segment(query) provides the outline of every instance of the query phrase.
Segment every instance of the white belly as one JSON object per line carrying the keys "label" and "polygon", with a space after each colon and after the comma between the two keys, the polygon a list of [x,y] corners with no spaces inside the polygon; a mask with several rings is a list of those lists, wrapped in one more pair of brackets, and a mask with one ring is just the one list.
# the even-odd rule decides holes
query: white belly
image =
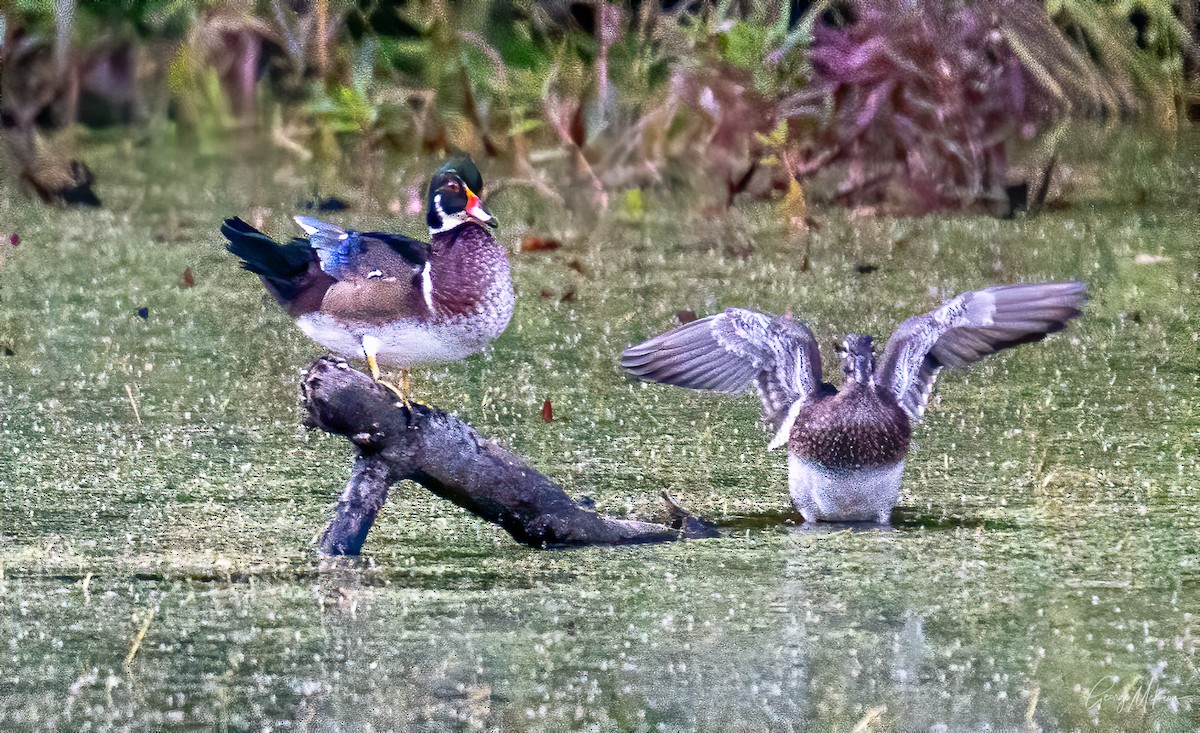
{"label": "white belly", "polygon": [[347,358],[363,358],[367,346],[374,350],[380,364],[403,369],[434,363],[459,360],[478,352],[493,338],[492,334],[475,329],[464,318],[438,324],[413,321],[399,321],[380,326],[361,324],[345,324],[325,314],[315,313],[302,316],[296,322],[306,335],[326,347]]}
{"label": "white belly", "polygon": [[890,523],[891,512],[899,498],[899,487],[904,465],[903,460],[892,466],[858,470],[833,470],[789,455],[789,489],[793,503],[807,521],[874,521],[883,524]]}

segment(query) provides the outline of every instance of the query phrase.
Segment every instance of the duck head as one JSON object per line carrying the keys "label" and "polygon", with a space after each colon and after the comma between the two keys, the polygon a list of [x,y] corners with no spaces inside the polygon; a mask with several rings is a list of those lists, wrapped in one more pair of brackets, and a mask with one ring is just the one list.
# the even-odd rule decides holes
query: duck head
{"label": "duck head", "polygon": [[483,206],[480,198],[483,188],[483,180],[477,168],[468,155],[461,155],[451,160],[436,171],[430,183],[427,206],[427,220],[431,235],[449,231],[468,222],[473,222],[493,228],[497,226],[496,220]]}
{"label": "duck head", "polygon": [[874,383],[875,354],[872,337],[855,334],[850,334],[840,344],[837,349],[841,359],[841,369],[845,380],[870,385]]}

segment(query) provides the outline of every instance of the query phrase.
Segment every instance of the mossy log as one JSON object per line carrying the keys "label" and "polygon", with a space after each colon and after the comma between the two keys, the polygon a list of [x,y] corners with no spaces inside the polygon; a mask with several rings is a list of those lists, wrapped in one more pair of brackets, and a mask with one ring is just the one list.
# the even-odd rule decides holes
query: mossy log
{"label": "mossy log", "polygon": [[484,438],[463,421],[439,409],[422,404],[402,405],[393,393],[339,359],[324,357],[311,364],[301,382],[303,407],[308,411],[305,425],[347,438],[354,446],[356,461],[344,492],[320,540],[319,551],[326,556],[358,554],[392,484],[409,479],[479,517],[502,527],[517,541],[533,548],[547,548],[648,543],[717,536],[712,523],[692,517],[666,497],[670,524],[608,518],[578,504],[555,482],[527,465],[520,457]]}

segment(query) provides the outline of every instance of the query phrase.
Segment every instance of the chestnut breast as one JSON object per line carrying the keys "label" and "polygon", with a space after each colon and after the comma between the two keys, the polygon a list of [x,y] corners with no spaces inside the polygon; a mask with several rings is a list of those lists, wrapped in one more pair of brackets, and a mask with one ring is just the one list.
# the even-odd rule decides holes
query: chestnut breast
{"label": "chestnut breast", "polygon": [[432,242],[431,263],[432,296],[436,317],[470,316],[489,306],[489,297],[499,281],[509,282],[509,267],[503,247],[483,228],[473,224],[468,224],[445,234],[435,235]]}

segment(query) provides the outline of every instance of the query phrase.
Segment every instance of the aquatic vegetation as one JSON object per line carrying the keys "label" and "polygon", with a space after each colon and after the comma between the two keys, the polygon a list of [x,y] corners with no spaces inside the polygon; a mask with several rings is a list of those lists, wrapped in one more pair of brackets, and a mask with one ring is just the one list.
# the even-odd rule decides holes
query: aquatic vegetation
{"label": "aquatic vegetation", "polygon": [[[260,2],[151,0],[117,3],[20,1],[0,12],[5,27],[0,53],[0,107],[8,126],[150,123],[215,153],[231,131],[253,126],[272,129],[271,142],[303,160],[320,159],[331,169],[351,159],[369,175],[387,153],[438,153],[460,148],[503,162],[505,181],[586,213],[621,205],[630,189],[685,186],[709,205],[730,205],[737,196],[780,197],[803,189],[863,211],[914,213],[943,209],[1006,212],[1013,208],[1006,187],[1037,173],[1012,174],[1014,161],[1036,168],[1052,158],[1059,123],[1068,117],[1147,118],[1169,130],[1197,97],[1200,65],[1193,4],[1154,0],[980,0],[825,0],[802,11],[792,3],[568,3],[521,0],[451,3],[440,0]],[[1020,147],[1034,139],[1043,145],[1034,157],[1016,161]],[[788,203],[787,217],[805,222]]]}
{"label": "aquatic vegetation", "polygon": [[[1086,129],[1065,139],[1093,156],[1095,176],[1079,179],[1081,206],[1013,220],[955,216],[852,219],[845,210],[813,203],[812,269],[802,272],[772,205],[750,201],[729,213],[723,237],[756,243],[752,256],[739,257],[713,236],[712,217],[690,205],[658,206],[651,192],[635,223],[610,210],[584,237],[515,258],[513,274],[521,294],[512,325],[490,350],[456,367],[431,370],[424,392],[610,516],[656,518],[665,488],[691,510],[722,522],[725,538],[657,547],[535,553],[422,489],[392,491],[363,563],[318,567],[312,543],[349,471],[344,444],[299,428],[298,370],[321,354],[222,249],[213,222],[256,201],[270,230],[288,227],[297,201],[312,195],[304,164],[255,137],[252,156],[230,162],[189,148],[94,140],[79,151],[106,181],[105,201],[128,202],[131,212],[43,210],[14,195],[0,196],[1,236],[21,235],[0,276],[0,600],[5,610],[0,729],[313,728],[335,720],[345,728],[678,730],[849,729],[873,712],[877,728],[1178,730],[1198,715],[1200,624],[1189,601],[1200,552],[1196,296],[1194,135],[1164,162],[1136,135],[1123,134],[1118,159]],[[879,334],[958,291],[992,282],[1080,276],[1095,284],[1085,317],[1064,338],[995,358],[940,384],[944,399],[918,435],[894,531],[812,532],[795,525],[779,455],[761,450],[767,437],[754,402],[643,387],[622,378],[613,360],[623,347],[685,319],[737,305],[807,317],[821,334],[858,328]],[[493,202],[511,244],[557,211],[527,195]],[[397,221],[382,205],[357,202],[352,221]],[[536,297],[539,288],[578,292],[571,301]],[[398,217],[419,232],[421,216]],[[178,287],[187,266],[195,287]]]}
{"label": "aquatic vegetation", "polygon": [[1045,9],[1083,58],[1098,69],[1103,83],[1099,88],[1105,114],[1112,116],[1130,116],[1142,114],[1155,124],[1167,128],[1174,128],[1179,122],[1179,109],[1200,105],[1200,47],[1197,43],[1196,3],[1174,3],[1169,0],[1123,0],[1116,2],[1100,0],[1047,0]]}
{"label": "aquatic vegetation", "polygon": [[821,130],[795,165],[797,174],[835,167],[839,175],[835,197],[844,203],[906,213],[973,207],[1004,213],[1008,209],[1009,159],[1011,143],[1040,135],[1078,105],[1086,104],[1097,96],[1092,89],[1100,83],[1096,70],[1081,61],[1038,4],[1021,0],[999,0],[966,4],[953,0],[864,0],[850,4],[851,15],[839,23],[817,23],[810,51],[814,82],[791,97],[786,104],[789,116],[817,120]]}

